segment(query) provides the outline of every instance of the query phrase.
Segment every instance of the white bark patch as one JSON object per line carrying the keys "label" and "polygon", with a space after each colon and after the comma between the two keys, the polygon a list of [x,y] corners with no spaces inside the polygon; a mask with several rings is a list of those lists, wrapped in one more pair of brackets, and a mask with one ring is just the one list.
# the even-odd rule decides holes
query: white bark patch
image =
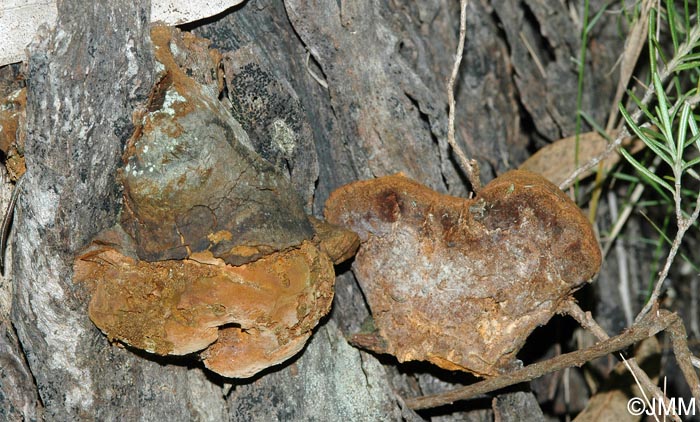
{"label": "white bark patch", "polygon": [[[93,404],[93,386],[91,375],[86,366],[80,363],[78,351],[85,332],[84,328],[86,316],[71,310],[56,307],[55,303],[64,301],[64,287],[61,282],[61,275],[65,270],[66,263],[58,256],[36,253],[31,242],[17,242],[17,251],[25,262],[36,261],[37,265],[27,268],[26,276],[34,280],[30,290],[22,289],[22,293],[18,300],[21,306],[28,306],[36,317],[35,326],[42,333],[48,349],[54,351],[47,363],[48,368],[66,372],[75,379],[74,387],[67,391],[64,397],[66,408],[90,409]],[[48,199],[44,197],[34,198],[40,205],[32,209],[36,211],[47,209],[47,214],[55,215],[51,212],[55,207],[57,198],[50,195]],[[27,238],[35,238],[39,236],[38,222],[47,216],[38,215],[36,220],[26,220],[31,227],[26,227]],[[42,268],[41,273],[34,273],[36,268]]]}
{"label": "white bark patch", "polygon": [[[55,26],[57,15],[57,5],[56,0],[3,0],[0,4],[0,34],[3,34],[3,41],[0,45],[0,66],[13,63],[27,60],[25,49],[35,36],[39,27],[45,24],[51,27]],[[206,18],[220,13],[240,3],[244,0],[153,0],[151,6],[151,22],[159,21],[169,25],[178,25]]]}

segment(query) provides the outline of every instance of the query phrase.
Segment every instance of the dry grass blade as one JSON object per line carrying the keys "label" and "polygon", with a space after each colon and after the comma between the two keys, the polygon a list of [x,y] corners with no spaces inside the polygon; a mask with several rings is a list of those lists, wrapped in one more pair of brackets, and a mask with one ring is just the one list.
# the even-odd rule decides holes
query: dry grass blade
{"label": "dry grass blade", "polygon": [[[589,400],[584,409],[575,417],[574,422],[595,422],[603,420],[613,420],[617,422],[639,422],[639,417],[630,413],[628,409],[629,399],[636,397],[642,397],[646,394],[636,384],[632,373],[627,369],[626,362],[618,362],[610,374],[599,387]],[[646,371],[652,375],[654,382],[658,378],[660,367],[659,363],[661,347],[656,337],[650,337],[639,343],[635,348],[634,353],[635,359]]]}
{"label": "dry grass blade", "polygon": [[21,183],[24,178],[22,176],[17,182],[14,188],[4,216],[3,216],[0,228],[0,271],[4,271],[5,267],[5,254],[11,225],[14,214],[14,210],[19,194],[21,191]]}
{"label": "dry grass blade", "polygon": [[[611,134],[616,123],[619,112],[618,104],[620,104],[631,79],[638,60],[642,50],[646,44],[647,34],[649,25],[648,20],[651,9],[655,2],[652,0],[645,0],[642,5],[640,12],[634,25],[627,36],[625,48],[620,65],[620,78],[617,86],[616,93],[609,112],[605,130],[607,134]],[[607,172],[602,163],[598,165],[596,177],[596,185],[591,196],[589,212],[589,218],[592,223],[595,219],[601,192],[601,184]],[[610,157],[620,157],[616,154],[611,154]]]}
{"label": "dry grass blade", "polygon": [[606,132],[610,132],[613,128],[619,113],[618,105],[621,101],[632,77],[640,55],[646,43],[648,27],[648,19],[650,11],[655,2],[652,0],[645,0],[642,5],[639,16],[637,20],[628,34],[625,47],[620,64],[620,75],[614,99],[611,106],[606,127]]}

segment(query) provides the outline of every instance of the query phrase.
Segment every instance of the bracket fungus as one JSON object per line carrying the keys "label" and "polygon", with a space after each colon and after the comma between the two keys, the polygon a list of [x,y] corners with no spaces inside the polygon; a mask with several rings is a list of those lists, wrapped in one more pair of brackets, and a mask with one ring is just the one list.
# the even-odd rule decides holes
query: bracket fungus
{"label": "bracket fungus", "polygon": [[327,220],[358,232],[362,243],[353,264],[353,269],[371,309],[376,331],[354,335],[353,342],[362,347],[396,356],[399,361],[425,360],[449,370],[461,370],[485,377],[495,376],[517,365],[516,355],[533,329],[549,320],[563,300],[597,273],[601,263],[601,254],[591,226],[576,205],[554,185],[538,175],[525,171],[511,171],[490,182],[474,199],[457,198],[438,193],[400,174],[352,183],[336,190],[326,203],[325,214]]}
{"label": "bracket fungus", "polygon": [[302,201],[285,175],[251,149],[245,132],[218,99],[217,56],[205,40],[165,27],[155,27],[152,32],[156,60],[164,67],[147,108],[125,150],[120,178],[124,191],[124,206],[119,224],[99,234],[74,261],[74,281],[87,284],[92,294],[88,310],[91,319],[109,338],[152,353],[178,355],[198,353],[208,368],[227,377],[250,377],[265,368],[283,361],[300,351],[319,320],[329,311],[333,299],[334,264],[352,255],[360,243],[356,234],[305,215]]}

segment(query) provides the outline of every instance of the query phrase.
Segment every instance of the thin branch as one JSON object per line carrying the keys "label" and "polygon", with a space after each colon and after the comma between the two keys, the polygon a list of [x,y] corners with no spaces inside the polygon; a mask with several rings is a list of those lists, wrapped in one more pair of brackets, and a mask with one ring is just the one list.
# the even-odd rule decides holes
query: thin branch
{"label": "thin branch", "polygon": [[588,348],[581,350],[561,355],[545,361],[536,363],[504,375],[438,394],[407,399],[406,404],[411,408],[415,410],[438,407],[493,391],[519,383],[530,381],[543,375],[570,367],[583,365],[587,362],[625,348],[663,330],[679,319],[677,315],[666,311],[659,311],[659,315],[642,320],[625,332],[615,337],[600,342]]}
{"label": "thin branch", "polygon": [[[622,127],[614,141],[610,143],[604,152],[593,158],[576,170],[559,186],[561,190],[566,190],[583,174],[595,166],[620,147],[624,139],[630,136],[629,132],[626,125],[622,125]],[[663,83],[676,69],[681,63],[682,58],[691,53],[693,49],[700,39],[700,25],[696,25],[691,30],[686,41],[680,45],[677,52],[668,64],[659,73],[659,78]],[[654,98],[655,92],[653,84],[649,84],[641,101],[641,104],[646,106]],[[638,122],[643,113],[641,109],[637,109],[631,116],[634,122]],[[642,125],[642,127],[648,127],[648,125]]]}
{"label": "thin branch", "polygon": [[[609,144],[603,152],[589,160],[588,162],[577,169],[563,182],[559,186],[560,189],[564,191],[571,187],[576,180],[583,174],[587,172],[598,164],[619,148],[623,141],[625,139],[630,136],[629,132],[626,127],[622,127],[614,141]],[[636,122],[641,117],[642,111],[638,110],[631,116]]]}
{"label": "thin branch", "polygon": [[[692,215],[687,218],[682,217],[682,211],[676,210],[680,219],[677,223],[678,228],[663,268],[659,275],[652,293],[649,299],[643,308],[636,317],[635,321],[642,319],[649,311],[659,298],[663,284],[669,272],[671,265],[674,260],[686,232],[698,218],[700,214],[700,194],[696,199],[695,207]],[[678,188],[677,193],[673,194],[680,196],[680,191]],[[681,205],[677,203],[677,208]]]}
{"label": "thin branch", "polygon": [[585,312],[580,308],[576,302],[572,300],[568,300],[562,304],[560,311],[572,317],[585,329],[594,335],[599,340],[605,340],[609,339],[607,332],[594,320],[590,312]]}
{"label": "thin branch", "polygon": [[448,96],[448,134],[447,138],[448,142],[458,158],[462,167],[465,172],[474,192],[478,192],[481,188],[480,173],[478,164],[475,159],[469,160],[465,154],[457,143],[455,137],[455,105],[454,88],[458,75],[463,53],[466,35],[466,12],[468,0],[460,0],[460,29],[458,46],[454,64],[447,86]]}
{"label": "thin branch", "polygon": [[687,334],[684,326],[681,320],[678,320],[667,329],[670,333],[673,351],[679,366],[690,389],[696,401],[700,403],[700,381],[693,365],[693,359],[694,357],[689,349],[687,341]]}
{"label": "thin branch", "polygon": [[[590,312],[584,312],[572,299],[562,304],[561,311],[573,317],[584,328],[590,332],[598,339],[604,341],[608,341],[609,337],[605,331],[593,318]],[[672,403],[659,388],[639,366],[635,358],[625,360],[625,365],[629,369],[640,388],[649,392],[660,402],[664,402],[668,409],[672,408]],[[651,314],[646,318],[635,323],[629,330],[635,329],[645,321],[660,319],[670,315],[674,316],[670,323],[663,328],[663,331],[673,324],[682,324],[681,320],[675,313],[671,313],[665,310],[660,310],[655,314]],[[675,421],[680,421],[679,417],[675,415],[671,415]],[[649,337],[655,334],[654,332]]]}

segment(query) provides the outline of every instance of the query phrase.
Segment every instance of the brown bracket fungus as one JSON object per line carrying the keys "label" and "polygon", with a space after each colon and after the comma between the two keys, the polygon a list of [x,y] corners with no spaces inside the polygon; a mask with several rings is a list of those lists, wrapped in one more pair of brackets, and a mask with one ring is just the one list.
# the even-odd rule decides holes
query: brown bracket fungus
{"label": "brown bracket fungus", "polygon": [[76,262],[75,280],[91,282],[93,292],[89,307],[89,314],[94,323],[111,338],[149,352],[164,355],[182,355],[201,351],[205,366],[226,377],[249,377],[267,367],[284,361],[302,348],[318,321],[329,311],[333,296],[334,271],[331,260],[311,242],[305,241],[297,248],[271,254],[248,264],[232,266],[215,259],[205,263],[191,259],[150,262],[138,260],[120,248],[129,248],[129,237],[117,228],[102,234]]}
{"label": "brown bracket fungus", "polygon": [[217,55],[205,41],[171,28],[157,27],[151,32],[157,61],[165,68],[124,154],[125,165],[119,177],[124,187],[124,206],[120,224],[101,233],[74,262],[74,281],[87,284],[92,295],[89,307],[90,318],[109,338],[158,355],[199,353],[208,368],[226,377],[250,377],[263,369],[286,360],[301,349],[319,320],[329,311],[332,302],[334,278],[333,264],[351,256],[360,244],[356,234],[304,215],[303,204],[287,177],[251,149],[246,133],[218,100]]}
{"label": "brown bracket fungus", "polygon": [[26,132],[26,114],[27,92],[26,87],[20,87],[19,81],[17,80],[10,84],[12,91],[5,97],[0,99],[0,149],[5,157],[5,167],[11,180],[16,181],[23,175],[26,170],[24,155],[24,151]]}
{"label": "brown bracket fungus", "polygon": [[362,243],[353,264],[353,269],[370,306],[377,333],[356,335],[353,340],[358,345],[397,357],[399,361],[426,360],[448,370],[462,370],[486,377],[495,376],[513,367],[518,352],[533,329],[549,320],[563,300],[597,273],[601,262],[600,250],[591,227],[577,206],[555,186],[540,176],[526,171],[511,171],[495,179],[481,190],[476,198],[468,200],[440,194],[402,175],[389,176],[350,184],[337,189],[326,203],[325,215],[328,221],[358,232]]}
{"label": "brown bracket fungus", "polygon": [[[228,264],[239,265],[256,259],[266,254],[294,246],[313,236],[313,230],[304,213],[302,200],[296,193],[288,179],[251,149],[246,133],[218,99],[218,83],[215,77],[217,65],[211,54],[190,34],[180,34],[169,28],[155,27],[152,34],[157,60],[167,68],[154,96],[162,99],[162,106],[144,115],[143,127],[127,148],[123,177],[125,205],[121,225],[136,240],[139,257],[146,260],[182,259],[194,252],[208,251]],[[180,63],[210,63],[211,71],[182,69]],[[201,84],[187,74],[203,75]],[[188,51],[196,58],[187,60]]]}

